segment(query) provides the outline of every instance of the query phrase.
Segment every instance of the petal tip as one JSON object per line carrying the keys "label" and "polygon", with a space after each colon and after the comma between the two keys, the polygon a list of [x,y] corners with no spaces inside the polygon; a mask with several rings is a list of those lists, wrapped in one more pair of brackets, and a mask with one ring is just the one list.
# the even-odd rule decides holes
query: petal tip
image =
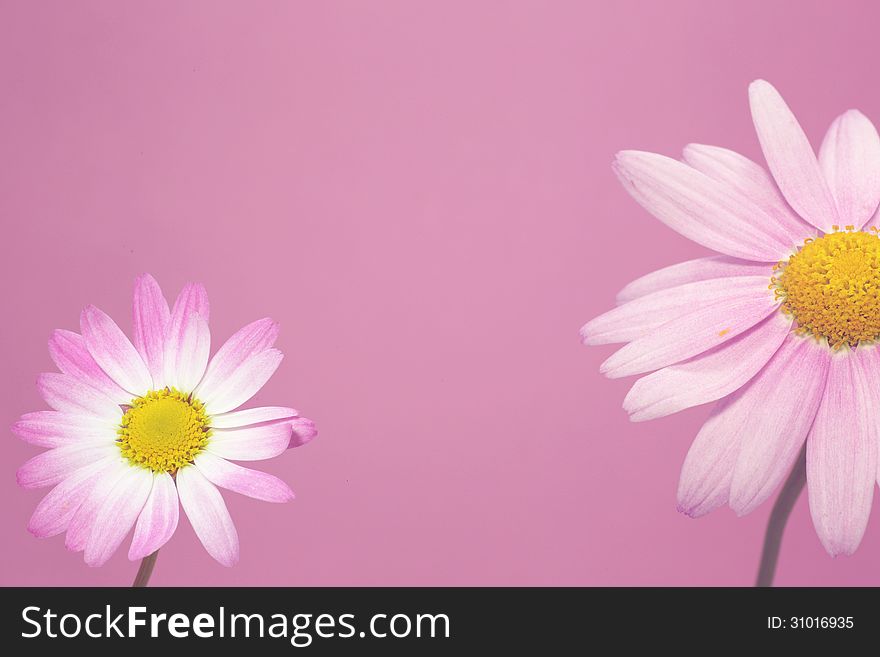
{"label": "petal tip", "polygon": [[298,417],[290,421],[291,433],[288,448],[301,446],[311,441],[318,436],[318,432],[317,427],[315,422],[307,418],[302,417]]}
{"label": "petal tip", "polygon": [[749,85],[748,89],[750,95],[763,93],[769,90],[775,92],[776,90],[774,86],[766,80],[761,78],[759,78],[752,81]]}
{"label": "petal tip", "polygon": [[581,327],[578,332],[579,338],[582,345],[587,346],[591,346],[590,326],[591,322],[588,322]]}

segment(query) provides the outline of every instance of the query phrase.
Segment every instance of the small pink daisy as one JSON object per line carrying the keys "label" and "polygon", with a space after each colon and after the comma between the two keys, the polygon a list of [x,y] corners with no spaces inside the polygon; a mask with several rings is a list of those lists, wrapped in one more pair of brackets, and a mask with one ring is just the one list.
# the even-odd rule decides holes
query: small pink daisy
{"label": "small pink daisy", "polygon": [[157,281],[150,275],[141,275],[135,283],[133,306],[134,344],[108,315],[91,305],[80,315],[81,334],[56,329],[49,342],[50,355],[61,372],[40,374],[37,385],[50,409],[24,415],[12,428],[24,441],[49,449],[26,462],[17,472],[18,483],[24,488],[54,487],[38,505],[27,527],[36,537],[47,537],[66,532],[66,547],[82,552],[89,566],[104,565],[134,527],[128,558],[135,561],[152,555],[170,539],[178,523],[180,503],[207,552],[225,567],[238,562],[239,537],[218,487],[270,502],[288,502],[295,496],[281,479],[230,462],[269,459],[316,436],[315,424],[288,407],[264,407],[236,410],[262,388],[280,364],[283,354],[273,347],[279,326],[268,317],[251,323],[232,336],[209,361],[211,337],[208,325],[209,305],[203,285],[187,284],[170,310]]}
{"label": "small pink daisy", "polygon": [[786,103],[769,83],[759,80],[749,86],[753,122],[772,177],[759,165],[725,148],[692,144],[685,147],[682,161],[647,152],[625,151],[618,154],[613,167],[626,189],[643,207],[674,230],[720,254],[674,265],[637,279],[618,293],[619,306],[584,325],[581,334],[585,344],[627,343],[603,363],[600,371],[612,378],[641,374],[623,403],[634,422],[658,418],[697,405],[719,400],[686,456],[678,491],[679,510],[696,517],[727,503],[739,515],[749,513],[770,496],[790,472],[797,491],[798,460],[804,448],[810,510],[819,539],[831,555],[850,554],[857,549],[867,526],[877,476],[880,439],[880,244],[876,226],[880,223],[880,137],[871,122],[855,109],[834,120],[817,155]]}

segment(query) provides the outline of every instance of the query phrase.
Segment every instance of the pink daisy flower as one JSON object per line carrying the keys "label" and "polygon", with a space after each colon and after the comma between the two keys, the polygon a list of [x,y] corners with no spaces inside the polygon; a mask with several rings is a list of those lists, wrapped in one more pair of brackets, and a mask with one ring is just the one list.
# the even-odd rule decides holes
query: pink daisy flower
{"label": "pink daisy flower", "polygon": [[230,462],[269,459],[310,440],[317,434],[313,423],[288,407],[263,407],[238,410],[267,382],[282,361],[282,353],[273,347],[279,326],[269,318],[254,321],[237,332],[210,358],[209,304],[203,285],[187,284],[170,310],[157,282],[148,274],[136,280],[133,304],[133,344],[107,314],[90,305],[80,317],[81,334],[57,329],[49,341],[49,352],[61,372],[40,374],[37,385],[50,409],[24,415],[12,428],[26,442],[49,449],[26,462],[17,472],[18,483],[24,488],[54,487],[37,506],[27,528],[39,538],[66,532],[66,547],[84,553],[85,563],[96,567],[107,561],[134,527],[128,558],[138,560],[156,552],[175,533],[181,504],[206,551],[225,567],[238,562],[239,537],[218,487],[270,502],[288,502],[295,494],[279,478]]}
{"label": "pink daisy flower", "polygon": [[658,418],[700,404],[718,401],[686,456],[678,490],[679,510],[695,518],[727,503],[738,515],[749,513],[771,495],[793,467],[805,446],[809,505],[817,534],[830,555],[851,554],[861,542],[869,516],[878,469],[880,438],[880,238],[876,235],[880,217],[880,137],[871,122],[855,109],[845,112],[832,123],[817,155],[786,103],[769,83],[759,80],[750,85],[751,114],[771,176],[759,165],[725,148],[692,144],[685,147],[682,161],[647,152],[625,151],[618,154],[613,167],[626,189],[643,207],[674,230],[720,254],[677,264],[639,278],[619,292],[617,307],[587,323],[580,333],[585,344],[627,343],[601,365],[601,372],[612,378],[641,374],[624,400],[624,407],[634,422]]}

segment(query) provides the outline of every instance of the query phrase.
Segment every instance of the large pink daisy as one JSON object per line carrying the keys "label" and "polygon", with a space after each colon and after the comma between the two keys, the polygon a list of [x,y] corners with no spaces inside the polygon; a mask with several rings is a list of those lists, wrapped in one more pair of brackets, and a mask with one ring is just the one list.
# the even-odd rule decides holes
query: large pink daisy
{"label": "large pink daisy", "polygon": [[629,284],[618,295],[619,306],[584,325],[581,336],[586,344],[627,343],[603,363],[600,371],[612,378],[650,373],[636,381],[623,403],[634,422],[656,418],[719,399],[685,459],[678,491],[679,510],[696,517],[727,503],[738,514],[747,514],[768,498],[792,468],[805,444],[809,506],[817,533],[830,555],[851,554],[861,542],[869,516],[878,469],[880,438],[880,243],[875,225],[880,224],[880,139],[870,120],[853,109],[834,120],[817,155],[786,103],[769,83],[758,80],[749,87],[753,121],[771,176],[761,166],[727,148],[689,144],[681,161],[648,152],[619,152],[613,167],[627,190],[642,206],[674,230],[721,255],[685,262],[651,273]]}
{"label": "large pink daisy", "polygon": [[55,486],[38,505],[27,528],[39,538],[66,532],[66,546],[84,553],[85,562],[96,567],[107,561],[134,526],[128,557],[134,561],[152,554],[168,541],[178,525],[179,501],[207,552],[223,565],[232,566],[239,558],[239,538],[218,487],[270,502],[292,501],[293,493],[281,479],[230,462],[269,459],[316,436],[314,424],[288,407],[263,407],[238,410],[267,382],[282,361],[282,353],[273,347],[279,326],[268,317],[251,323],[232,336],[209,361],[211,337],[208,325],[209,305],[203,285],[187,284],[170,310],[155,278],[144,274],[136,280],[133,307],[133,344],[107,314],[89,305],[80,317],[81,334],[56,329],[49,342],[49,352],[61,372],[41,374],[37,386],[51,410],[25,414],[12,430],[25,441],[49,449],[26,462],[17,472],[18,483],[26,488]]}

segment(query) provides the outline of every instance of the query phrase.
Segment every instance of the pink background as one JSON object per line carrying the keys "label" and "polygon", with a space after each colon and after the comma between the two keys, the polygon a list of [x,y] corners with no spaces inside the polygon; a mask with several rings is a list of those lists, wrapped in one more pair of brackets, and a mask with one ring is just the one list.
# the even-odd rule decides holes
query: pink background
{"label": "pink background", "polygon": [[[159,558],[155,584],[356,585],[481,585],[750,584],[770,504],[741,520],[725,509],[696,522],[676,513],[674,497],[680,465],[708,407],[647,424],[630,424],[620,406],[631,380],[605,381],[596,369],[613,348],[583,348],[576,333],[583,322],[611,306],[616,290],[641,273],[704,253],[644,213],[617,184],[608,166],[615,150],[635,147],[676,155],[688,140],[720,144],[760,157],[748,114],[746,85],[763,76],[781,88],[816,143],[835,114],[853,106],[880,120],[876,5],[870,2],[635,2],[399,2],[227,3],[4,2],[0,11],[0,210],[2,218],[2,424],[9,425],[23,412],[44,407],[33,385],[37,373],[51,368],[45,341],[54,327],[76,328],[79,309],[94,302],[128,326],[132,278],[152,271],[171,295],[187,280],[203,281],[211,294],[215,345],[247,321],[269,314],[281,321],[285,363],[257,401],[294,405],[319,423],[319,439],[266,464],[299,492],[295,503],[277,506],[226,494],[242,539],[241,564],[226,570],[207,557],[186,521]],[[0,543],[0,584],[129,584],[136,569],[122,550],[102,569],[90,569],[57,538],[37,541],[24,528],[42,492],[17,489],[14,469],[37,450],[7,434],[0,447],[3,539]],[[880,510],[855,557],[831,560],[817,542],[803,498],[793,516],[778,572],[780,584],[880,584]]]}

